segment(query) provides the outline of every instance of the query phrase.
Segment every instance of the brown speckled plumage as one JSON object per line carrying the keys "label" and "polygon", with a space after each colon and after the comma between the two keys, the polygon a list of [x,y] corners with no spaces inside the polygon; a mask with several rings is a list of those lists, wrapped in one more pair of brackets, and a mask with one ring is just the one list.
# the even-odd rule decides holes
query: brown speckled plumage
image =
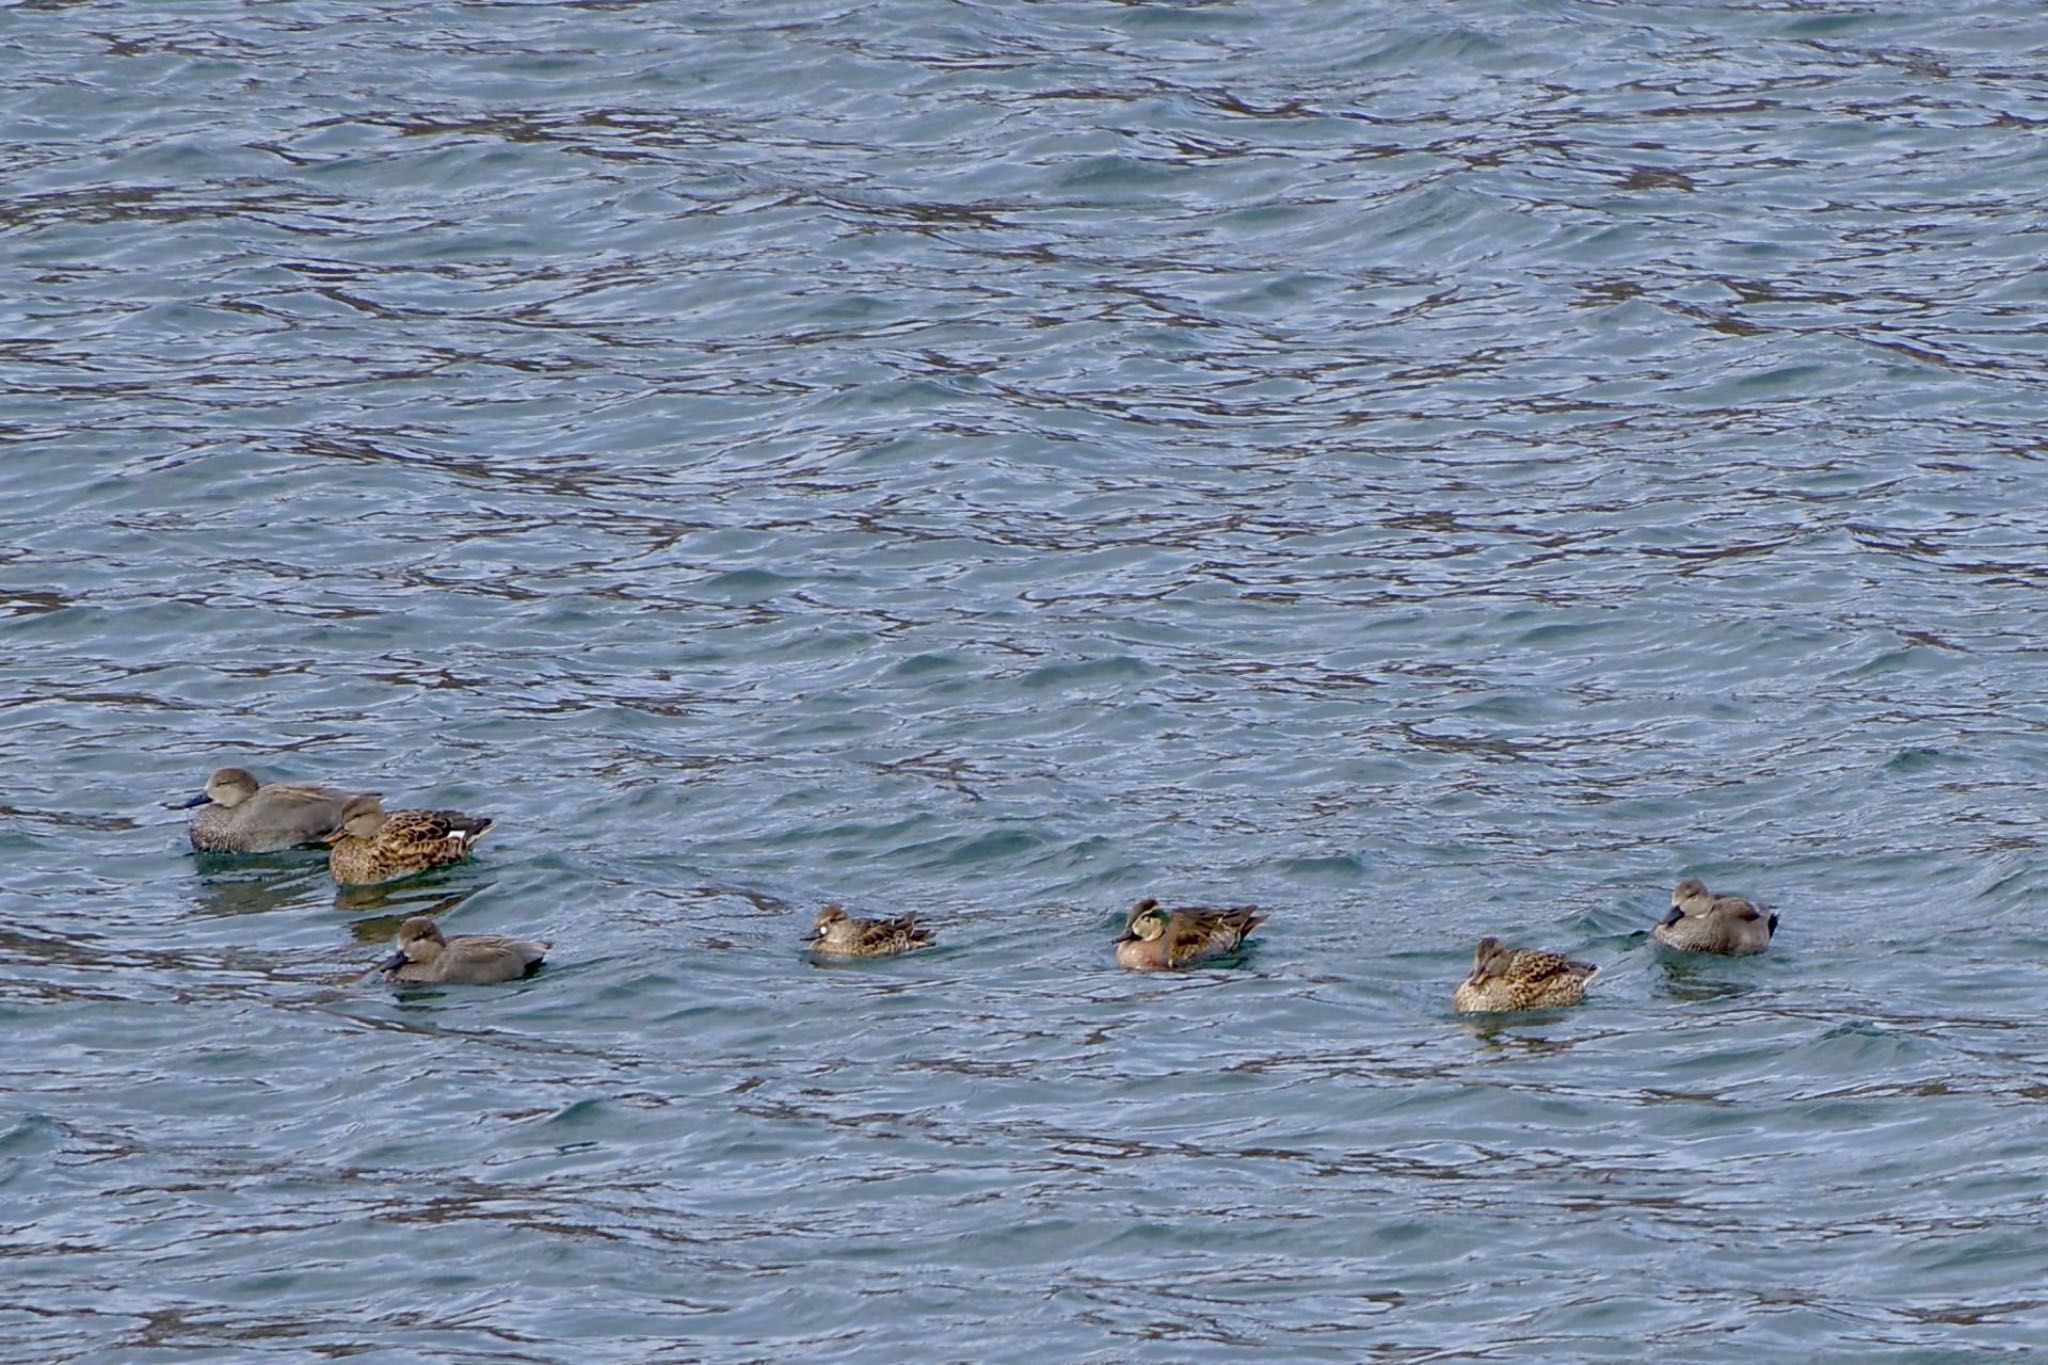
{"label": "brown speckled plumage", "polygon": [[913,913],[886,919],[867,919],[850,917],[839,904],[827,904],[818,914],[808,940],[814,953],[833,956],[876,957],[893,955],[928,946],[934,939],[933,931],[917,926]]}
{"label": "brown speckled plumage", "polygon": [[391,881],[463,860],[480,837],[492,827],[493,820],[446,810],[403,810],[385,813],[375,797],[365,796],[351,800],[341,813],[340,827],[327,837],[334,845],[328,862],[335,882],[345,885],[365,885]]}
{"label": "brown speckled plumage", "polygon": [[1571,1006],[1582,1001],[1587,983],[1598,973],[1595,965],[1546,951],[1507,947],[1498,938],[1482,937],[1475,951],[1472,971],[1454,992],[1454,1008],[1461,1012],[1498,1012]]}

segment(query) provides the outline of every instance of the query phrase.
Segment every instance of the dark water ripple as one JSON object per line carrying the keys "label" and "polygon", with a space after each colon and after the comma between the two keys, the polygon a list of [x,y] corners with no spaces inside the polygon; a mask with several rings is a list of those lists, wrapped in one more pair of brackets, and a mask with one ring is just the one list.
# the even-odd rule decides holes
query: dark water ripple
{"label": "dark water ripple", "polygon": [[[1181,5],[153,4],[44,2],[0,8],[0,521],[0,848],[9,871],[0,936],[0,1343],[20,1361],[364,1355],[502,1360],[985,1359],[1967,1358],[2028,1352],[2047,1330],[2038,810],[2048,722],[2039,687],[2046,553],[2043,15],[2022,4]],[[163,803],[229,760],[490,811],[500,822],[478,863],[423,884],[339,895],[307,859],[194,862]],[[408,912],[553,936],[553,966],[519,988],[394,995],[355,978]],[[1266,903],[1274,918],[1237,969],[1134,981],[1107,964],[1119,908],[1143,892]],[[1496,1028],[1447,1013],[1473,938],[1493,930],[1601,960],[1588,1007]],[[1779,902],[1786,927],[1761,961],[1658,962],[1640,933],[1685,871]],[[816,969],[796,937],[824,899],[928,914],[942,947],[905,962]]]}

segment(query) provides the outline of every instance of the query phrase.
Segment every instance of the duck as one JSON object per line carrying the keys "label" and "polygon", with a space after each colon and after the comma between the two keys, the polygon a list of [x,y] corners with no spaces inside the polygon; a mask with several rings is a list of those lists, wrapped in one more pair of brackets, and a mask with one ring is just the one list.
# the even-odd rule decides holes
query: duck
{"label": "duck", "polygon": [[1738,955],[1763,953],[1769,946],[1781,917],[1767,907],[1738,896],[1712,894],[1699,878],[1687,877],[1674,888],[1670,910],[1651,931],[1652,939],[1666,947],[1683,951]]}
{"label": "duck", "polygon": [[1485,1013],[1561,1007],[1580,1004],[1587,984],[1599,973],[1596,965],[1542,950],[1506,946],[1498,937],[1486,936],[1477,943],[1471,972],[1454,991],[1453,1004],[1455,1011]]}
{"label": "duck", "polygon": [[1163,909],[1156,898],[1148,897],[1137,902],[1127,914],[1126,931],[1116,942],[1115,959],[1120,966],[1135,970],[1170,970],[1190,966],[1234,952],[1265,917],[1249,906],[1223,910],[1190,907]]}
{"label": "duck", "polygon": [[833,903],[822,907],[807,938],[814,953],[832,956],[877,957],[894,955],[929,946],[934,940],[933,931],[916,926],[914,913],[892,918],[856,918],[848,915],[841,905]]}
{"label": "duck", "polygon": [[188,833],[193,850],[203,853],[270,853],[318,843],[339,824],[343,807],[363,794],[333,787],[289,782],[262,783],[248,769],[224,766],[212,773],[199,795],[173,805],[173,809],[197,809],[189,820]]}
{"label": "duck", "polygon": [[486,984],[516,980],[537,972],[551,944],[546,941],[487,934],[445,937],[432,916],[412,916],[400,923],[394,952],[376,965],[392,981],[421,983]]}
{"label": "duck", "polygon": [[333,845],[328,861],[333,879],[341,885],[368,885],[390,881],[461,861],[495,822],[490,818],[470,816],[456,811],[415,809],[385,812],[376,795],[367,794],[351,799],[341,811],[335,828],[323,840]]}

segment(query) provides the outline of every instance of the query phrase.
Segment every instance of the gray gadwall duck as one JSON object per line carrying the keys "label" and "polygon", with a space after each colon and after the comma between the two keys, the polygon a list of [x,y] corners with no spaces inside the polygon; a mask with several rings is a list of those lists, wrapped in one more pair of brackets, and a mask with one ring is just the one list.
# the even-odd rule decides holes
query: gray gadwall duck
{"label": "gray gadwall duck", "polygon": [[1713,895],[1699,878],[1686,878],[1673,890],[1670,910],[1650,932],[1654,941],[1676,950],[1735,955],[1763,953],[1770,944],[1780,917],[1767,907],[1733,895]]}
{"label": "gray gadwall duck", "polygon": [[1453,1009],[1462,1012],[1505,1012],[1576,1005],[1583,999],[1587,983],[1599,972],[1597,966],[1547,951],[1507,947],[1500,939],[1490,936],[1482,938],[1475,949],[1472,971],[1454,992]]}
{"label": "gray gadwall duck", "polygon": [[1116,941],[1116,960],[1121,967],[1140,970],[1169,970],[1190,966],[1234,952],[1264,917],[1251,906],[1217,911],[1194,906],[1165,910],[1154,897],[1137,901],[1127,916],[1126,932]]}
{"label": "gray gadwall duck", "polygon": [[390,980],[420,983],[485,984],[516,980],[536,972],[550,946],[550,942],[486,934],[445,937],[433,917],[414,915],[401,922],[394,952],[377,965]]}
{"label": "gray gadwall duck", "polygon": [[887,919],[851,918],[839,904],[827,904],[817,915],[813,930],[807,937],[813,952],[822,955],[865,957],[889,956],[929,946],[934,938],[933,931],[916,926],[914,913]]}
{"label": "gray gadwall duck", "polygon": [[461,861],[494,823],[490,818],[474,817],[450,810],[402,810],[386,813],[375,795],[363,795],[348,801],[325,840],[333,845],[328,862],[335,882],[345,885],[369,885],[398,879]]}
{"label": "gray gadwall duck", "polygon": [[200,795],[174,805],[179,809],[199,808],[190,819],[188,832],[193,849],[205,853],[267,853],[318,843],[340,823],[342,809],[359,794],[331,787],[287,782],[260,783],[247,769],[225,766],[212,773]]}

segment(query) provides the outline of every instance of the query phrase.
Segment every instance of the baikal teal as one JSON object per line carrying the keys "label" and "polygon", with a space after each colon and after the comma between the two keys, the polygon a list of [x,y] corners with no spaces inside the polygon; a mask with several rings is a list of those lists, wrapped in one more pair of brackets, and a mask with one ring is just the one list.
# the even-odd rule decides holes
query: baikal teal
{"label": "baikal teal", "polygon": [[[0,854],[1,1355],[25,1361],[1140,1361],[2026,1359],[2048,1332],[2042,925],[2048,309],[2039,271],[2048,18],[2038,5],[1534,4],[399,5],[106,0],[0,7],[0,434]],[[195,857],[179,799],[219,766],[496,821],[474,853],[416,876],[338,887],[314,850]],[[408,920],[552,945],[537,976],[473,986],[367,976]],[[1452,1008],[1481,937],[1601,967],[1579,1005],[1503,1015]],[[1137,898],[1272,916],[1193,971],[1122,971],[1112,946]],[[1764,953],[1675,950],[1650,937],[1678,877],[1784,908]],[[929,948],[869,960],[814,955],[803,937],[828,902],[938,930]]]}

